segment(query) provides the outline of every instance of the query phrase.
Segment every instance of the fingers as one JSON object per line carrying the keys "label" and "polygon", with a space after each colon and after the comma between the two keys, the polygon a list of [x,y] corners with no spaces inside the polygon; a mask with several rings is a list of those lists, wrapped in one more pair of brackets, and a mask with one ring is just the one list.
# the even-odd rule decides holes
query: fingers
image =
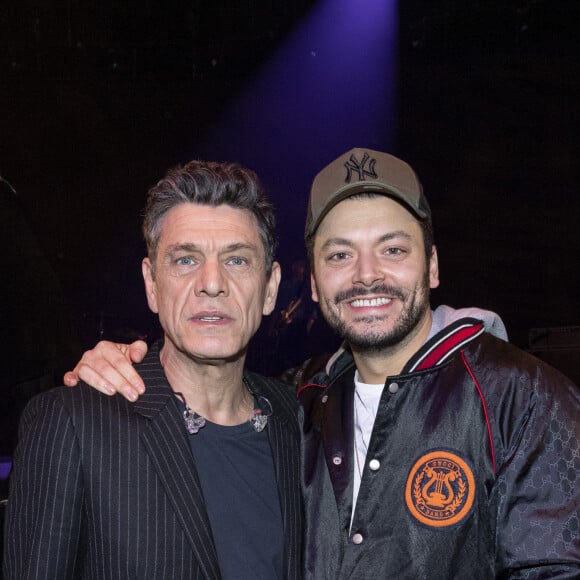
{"label": "fingers", "polygon": [[[97,362],[98,370],[81,361],[77,365],[74,370],[80,379],[92,387],[107,395],[113,395],[119,390],[123,393],[123,389],[128,390],[127,385],[125,385],[124,378],[118,374],[115,370],[109,370],[105,367],[101,368]],[[136,399],[135,395],[129,392],[131,401]],[[82,356],[85,357],[86,353]]]}
{"label": "fingers", "polygon": [[138,341],[130,345],[101,341],[92,350],[86,351],[80,361],[72,372],[65,375],[65,384],[72,386],[73,379],[71,375],[76,376],[99,391],[109,395],[119,392],[130,401],[135,401],[145,389],[142,379],[132,366],[132,360],[139,362],[147,352],[147,345],[142,341]]}
{"label": "fingers", "polygon": [[74,371],[70,371],[66,373],[65,374],[63,378],[63,384],[66,386],[73,387],[77,385],[79,380],[79,378]]}
{"label": "fingers", "polygon": [[146,342],[142,340],[137,340],[132,343],[129,348],[130,359],[135,363],[140,363],[143,359],[147,353],[148,349]]}

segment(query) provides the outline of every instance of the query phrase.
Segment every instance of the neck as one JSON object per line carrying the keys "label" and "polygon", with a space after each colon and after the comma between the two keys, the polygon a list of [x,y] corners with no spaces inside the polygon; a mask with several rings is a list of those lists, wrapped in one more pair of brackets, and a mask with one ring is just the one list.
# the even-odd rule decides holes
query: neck
{"label": "neck", "polygon": [[429,334],[432,323],[432,314],[429,308],[425,315],[411,333],[400,342],[392,346],[386,347],[379,351],[357,350],[353,348],[352,352],[361,382],[371,384],[384,384],[388,376],[399,375],[409,360],[424,344]]}
{"label": "neck", "polygon": [[248,420],[248,415],[253,407],[253,397],[246,387],[243,380],[244,357],[234,361],[196,361],[178,352],[166,343],[160,353],[160,360],[170,385],[175,392],[181,393],[187,405],[194,411],[214,423],[221,425],[235,425],[240,424]]}

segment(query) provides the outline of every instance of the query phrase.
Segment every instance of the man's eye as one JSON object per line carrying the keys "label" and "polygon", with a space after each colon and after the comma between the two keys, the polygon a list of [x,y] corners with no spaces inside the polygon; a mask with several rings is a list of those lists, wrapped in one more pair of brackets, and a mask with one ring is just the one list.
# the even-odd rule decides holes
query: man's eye
{"label": "man's eye", "polygon": [[189,266],[193,264],[194,262],[192,257],[188,256],[184,256],[184,257],[177,258],[175,262],[177,265],[184,266]]}
{"label": "man's eye", "polygon": [[233,257],[228,260],[228,263],[234,265],[245,265],[247,262],[247,260],[241,257],[235,256],[237,257]]}
{"label": "man's eye", "polygon": [[394,247],[390,247],[392,248],[388,248],[385,253],[389,254],[390,255],[400,255],[404,253],[404,251],[402,248]]}
{"label": "man's eye", "polygon": [[329,260],[332,261],[340,261],[346,259],[349,255],[345,252],[337,252],[329,256]]}

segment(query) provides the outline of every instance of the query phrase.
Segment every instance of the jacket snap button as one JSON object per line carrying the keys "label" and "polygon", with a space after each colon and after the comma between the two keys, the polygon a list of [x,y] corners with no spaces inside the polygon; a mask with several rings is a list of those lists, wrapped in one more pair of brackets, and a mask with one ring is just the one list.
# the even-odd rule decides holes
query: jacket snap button
{"label": "jacket snap button", "polygon": [[333,461],[334,465],[341,465],[342,461],[342,458],[338,456],[334,456],[336,457],[333,457]]}
{"label": "jacket snap button", "polygon": [[321,400],[323,402],[321,403],[326,403],[328,399],[328,395],[324,395]]}
{"label": "jacket snap button", "polygon": [[396,394],[399,389],[399,385],[396,383],[391,383],[388,388],[388,389],[391,394]]}
{"label": "jacket snap button", "polygon": [[352,538],[352,542],[357,545],[361,544],[363,542],[363,538],[362,534],[358,533],[355,533]]}
{"label": "jacket snap button", "polygon": [[369,467],[372,471],[376,471],[380,468],[380,464],[379,460],[375,459],[372,459],[369,463]]}

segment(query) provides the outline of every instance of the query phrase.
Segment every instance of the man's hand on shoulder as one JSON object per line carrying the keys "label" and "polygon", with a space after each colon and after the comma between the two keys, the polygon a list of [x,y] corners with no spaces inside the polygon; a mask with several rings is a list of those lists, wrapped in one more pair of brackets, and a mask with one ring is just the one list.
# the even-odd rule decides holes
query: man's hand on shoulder
{"label": "man's hand on shoulder", "polygon": [[145,388],[143,381],[133,367],[133,363],[138,363],[142,361],[148,349],[146,343],[140,339],[130,344],[113,343],[108,341],[100,341],[93,349],[86,351],[73,370],[66,373],[63,378],[64,385],[74,387],[81,380],[105,394],[112,395],[118,392],[130,401],[135,401],[144,392]]}

